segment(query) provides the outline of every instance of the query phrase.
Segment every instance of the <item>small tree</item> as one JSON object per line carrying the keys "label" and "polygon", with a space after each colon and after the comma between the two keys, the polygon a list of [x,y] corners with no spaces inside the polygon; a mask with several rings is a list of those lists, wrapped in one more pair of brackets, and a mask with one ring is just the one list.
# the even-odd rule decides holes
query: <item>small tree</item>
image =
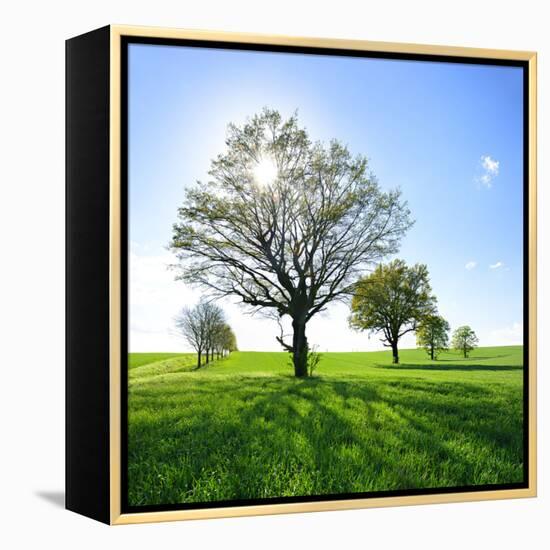
{"label": "small tree", "polygon": [[368,276],[359,280],[356,285],[351,307],[351,315],[349,321],[352,328],[374,332],[380,332],[384,335],[381,340],[386,347],[392,347],[393,364],[399,363],[398,346],[399,339],[405,334],[415,330],[420,322],[428,315],[434,314],[436,300],[431,291],[428,272],[426,265],[419,264],[409,267],[401,260],[395,260],[386,265],[381,264]]}
{"label": "small tree", "polygon": [[308,353],[308,366],[309,376],[313,376],[314,371],[316,370],[322,358],[322,354],[318,352],[316,346],[312,346]]}
{"label": "small tree", "polygon": [[452,341],[452,345],[454,349],[460,350],[463,354],[466,359],[470,352],[477,347],[478,342],[478,338],[474,331],[468,326],[461,326],[454,331]]}
{"label": "small tree", "polygon": [[236,337],[233,331],[227,323],[223,328],[222,333],[222,350],[225,354],[225,352],[230,353],[237,350],[237,342]]}
{"label": "small tree", "polygon": [[211,302],[202,301],[201,305],[203,312],[203,320],[205,325],[206,337],[206,343],[207,363],[214,358],[214,353],[217,348],[221,333],[225,324],[225,315],[222,308]]}
{"label": "small tree", "polygon": [[448,348],[448,333],[450,329],[449,323],[442,317],[438,315],[428,315],[421,321],[416,330],[417,346],[424,348],[426,350],[432,361],[437,359],[437,355]]}
{"label": "small tree", "polygon": [[175,319],[175,324],[178,330],[185,339],[193,348],[197,353],[197,368],[200,368],[202,364],[202,354],[206,349],[207,337],[202,319],[202,315],[199,305],[193,308],[185,307]]}
{"label": "small tree", "polygon": [[225,353],[229,348],[229,343],[232,332],[230,327],[226,322],[220,326],[218,331],[215,336],[215,343],[214,345],[216,354],[218,358],[223,357]]}
{"label": "small tree", "polygon": [[226,325],[225,324],[220,327],[220,328],[214,339],[214,350],[218,359],[222,357],[224,348],[223,345],[223,333]]}

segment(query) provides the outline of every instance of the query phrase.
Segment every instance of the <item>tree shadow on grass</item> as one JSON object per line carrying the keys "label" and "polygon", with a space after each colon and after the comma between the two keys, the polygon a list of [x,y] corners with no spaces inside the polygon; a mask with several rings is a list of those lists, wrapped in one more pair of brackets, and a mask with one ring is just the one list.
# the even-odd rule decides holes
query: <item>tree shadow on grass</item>
{"label": "tree shadow on grass", "polygon": [[379,381],[337,380],[323,378],[301,379],[269,378],[226,381],[214,381],[199,392],[182,390],[181,399],[196,400],[196,414],[183,407],[179,422],[173,400],[157,402],[158,416],[148,423],[131,426],[130,443],[130,501],[136,504],[168,503],[331,494],[513,482],[521,461],[521,404],[514,394],[500,396],[495,402],[493,391],[473,384],[456,382],[436,383],[416,379]]}
{"label": "tree shadow on grass", "polygon": [[[493,391],[468,383],[433,384],[410,380],[377,384],[378,390],[369,385],[337,381],[322,381],[318,384],[330,388],[331,400],[315,391],[301,396],[313,403],[311,418],[293,427],[309,436],[311,446],[317,449],[317,464],[329,463],[343,466],[344,478],[322,488],[336,493],[345,492],[470,485],[475,485],[481,479],[490,483],[494,468],[494,452],[504,452],[510,463],[521,463],[522,456],[521,397],[517,395],[516,412],[509,400],[494,402]],[[325,428],[316,436],[310,425],[316,416],[322,417]],[[492,482],[511,482],[515,479],[503,479],[511,469],[506,464]],[[485,457],[471,455],[471,444],[487,452]],[[354,461],[344,452],[350,446],[358,450]],[[358,423],[355,413],[363,413],[364,421]],[[361,490],[355,481],[362,478],[364,485]],[[466,446],[461,450],[457,440]],[[445,464],[446,474],[442,473]]]}
{"label": "tree shadow on grass", "polygon": [[374,364],[375,368],[377,368],[397,371],[410,370],[444,371],[510,371],[523,370],[523,365],[507,365],[469,364],[459,365],[455,364],[451,365],[447,365],[439,364],[439,361],[438,361],[430,364],[416,364],[410,363],[394,365]]}
{"label": "tree shadow on grass", "polygon": [[510,357],[510,354],[490,355],[481,355],[475,354],[474,356],[470,355],[470,356],[466,358],[462,355],[458,355],[454,357],[450,358],[440,357],[436,360],[439,362],[465,362],[473,360],[484,360],[497,359],[506,357]]}

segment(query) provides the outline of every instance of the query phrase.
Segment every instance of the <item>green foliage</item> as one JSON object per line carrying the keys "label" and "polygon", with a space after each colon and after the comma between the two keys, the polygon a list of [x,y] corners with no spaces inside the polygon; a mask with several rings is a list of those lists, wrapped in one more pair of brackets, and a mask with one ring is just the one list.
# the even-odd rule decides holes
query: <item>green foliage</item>
{"label": "green foliage", "polygon": [[398,363],[398,341],[404,334],[416,330],[417,325],[427,316],[434,314],[436,301],[429,282],[428,268],[422,264],[416,264],[411,267],[407,266],[403,260],[396,259],[388,264],[379,264],[371,274],[359,280],[355,286],[351,307],[350,326],[355,329],[381,333],[384,345],[392,348],[394,363]]}
{"label": "green foliage", "polygon": [[463,354],[466,359],[470,352],[477,347],[478,342],[478,338],[474,331],[468,326],[461,326],[454,331],[452,339],[452,345],[454,349],[460,350]]}
{"label": "green foliage", "polygon": [[448,333],[450,329],[449,323],[442,317],[438,315],[429,315],[422,319],[416,329],[417,346],[424,348],[432,360],[436,360],[439,354],[448,348]]}
{"label": "green foliage", "polygon": [[[136,373],[129,382],[128,480],[130,505],[145,505],[327,494],[516,483],[523,479],[523,438],[522,347],[478,348],[468,360],[455,352],[442,352],[436,365],[420,350],[402,350],[402,365],[392,366],[389,352],[355,353],[323,353],[323,369],[316,377],[299,381],[288,374],[287,353],[237,352],[200,370],[185,372]],[[155,369],[155,362],[141,367]],[[130,363],[140,360],[132,353]]]}
{"label": "green foliage", "polygon": [[221,327],[218,340],[218,347],[223,351],[226,351],[230,353],[238,350],[236,335],[234,333],[231,327],[226,323]]}

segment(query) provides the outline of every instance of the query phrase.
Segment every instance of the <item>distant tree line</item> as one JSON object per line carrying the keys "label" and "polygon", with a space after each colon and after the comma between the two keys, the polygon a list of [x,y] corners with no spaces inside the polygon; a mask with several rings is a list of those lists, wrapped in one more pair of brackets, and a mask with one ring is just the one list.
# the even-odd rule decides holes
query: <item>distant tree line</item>
{"label": "distant tree line", "polygon": [[[454,331],[449,347],[450,324],[437,312],[437,299],[432,293],[427,266],[423,264],[408,265],[402,260],[397,259],[387,264],[379,264],[371,274],[357,281],[351,303],[351,314],[348,321],[352,328],[382,334],[382,344],[392,349],[392,363],[399,364],[399,341],[406,333],[415,332],[418,347],[425,349],[431,360],[436,360],[442,351],[446,351],[451,347],[461,352],[466,359],[477,346],[478,338],[474,331],[467,325],[459,327]],[[195,307],[185,307],[174,320],[178,331],[197,353],[197,368],[237,350],[236,336],[227,322],[225,314],[221,307],[203,298]],[[310,351],[311,358],[308,362],[309,377],[319,362],[320,355]]]}
{"label": "distant tree line", "polygon": [[179,332],[197,353],[197,369],[213,360],[215,356],[219,358],[223,357],[238,349],[235,334],[227,322],[225,314],[220,306],[202,299],[195,307],[185,307],[175,319],[175,323]]}

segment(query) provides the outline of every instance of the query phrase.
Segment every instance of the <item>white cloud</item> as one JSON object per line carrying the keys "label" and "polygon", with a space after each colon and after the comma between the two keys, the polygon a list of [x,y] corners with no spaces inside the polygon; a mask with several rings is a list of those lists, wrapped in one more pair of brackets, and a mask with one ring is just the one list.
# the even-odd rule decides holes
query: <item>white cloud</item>
{"label": "white cloud", "polygon": [[481,158],[481,164],[482,174],[476,178],[477,182],[483,185],[488,188],[491,188],[493,179],[499,174],[499,170],[500,162],[494,159],[488,155],[482,155]]}
{"label": "white cloud", "polygon": [[469,271],[474,269],[477,265],[477,262],[475,261],[468,261],[465,265],[465,269]]}
{"label": "white cloud", "polygon": [[502,261],[498,261],[494,264],[490,264],[489,267],[492,270],[500,269],[500,268],[504,267],[504,263]]}
{"label": "white cloud", "polygon": [[494,176],[498,175],[499,169],[499,161],[493,159],[489,156],[482,156],[481,158],[483,167],[489,174]]}

